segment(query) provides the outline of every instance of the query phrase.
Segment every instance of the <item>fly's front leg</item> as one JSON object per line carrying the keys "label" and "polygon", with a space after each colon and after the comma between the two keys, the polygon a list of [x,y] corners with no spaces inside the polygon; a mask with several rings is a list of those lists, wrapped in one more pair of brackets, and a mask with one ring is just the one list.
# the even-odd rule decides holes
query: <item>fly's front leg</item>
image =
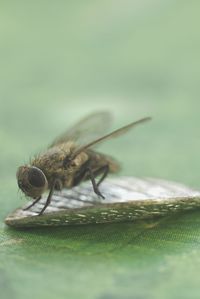
{"label": "fly's front leg", "polygon": [[44,206],[38,215],[42,215],[46,208],[47,208],[51,201],[52,197],[54,191],[57,186],[61,186],[62,182],[60,180],[56,179],[55,179],[52,184],[51,189],[50,187],[50,191],[45,204]]}
{"label": "fly's front leg", "polygon": [[24,211],[28,210],[38,202],[39,202],[39,201],[41,198],[41,196],[39,197],[31,204],[27,207],[23,209]]}
{"label": "fly's front leg", "polygon": [[106,198],[101,194],[101,193],[98,187],[99,187],[99,186],[106,177],[109,171],[109,167],[110,166],[106,165],[102,167],[97,170],[96,173],[102,172],[103,170],[103,174],[98,183],[96,183],[95,179],[95,175],[90,167],[87,168],[87,172],[89,173],[89,176],[91,180],[93,187],[94,192],[99,196],[104,199]]}

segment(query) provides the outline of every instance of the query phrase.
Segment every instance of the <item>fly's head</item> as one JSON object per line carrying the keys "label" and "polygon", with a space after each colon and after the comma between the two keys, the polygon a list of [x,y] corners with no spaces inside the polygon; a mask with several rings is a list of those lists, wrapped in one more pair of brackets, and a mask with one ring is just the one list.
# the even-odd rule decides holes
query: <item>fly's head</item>
{"label": "fly's head", "polygon": [[45,175],[42,171],[42,170],[36,167],[32,166],[22,166],[20,167],[19,167],[16,175],[19,188],[23,191],[25,195],[34,199],[35,199],[41,196],[48,188],[48,184],[47,179]]}

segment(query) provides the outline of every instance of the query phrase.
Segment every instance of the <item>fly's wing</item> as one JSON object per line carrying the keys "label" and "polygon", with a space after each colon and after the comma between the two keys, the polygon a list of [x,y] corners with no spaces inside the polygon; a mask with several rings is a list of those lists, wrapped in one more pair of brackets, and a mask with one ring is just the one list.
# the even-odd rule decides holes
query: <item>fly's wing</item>
{"label": "fly's wing", "polygon": [[107,132],[110,126],[112,118],[110,113],[106,111],[102,111],[100,112],[92,113],[84,118],[68,130],[63,134],[53,141],[53,143],[48,147],[52,147],[68,141],[74,141],[77,145],[79,147],[89,143],[93,141],[91,140],[97,139],[101,136]]}
{"label": "fly's wing", "polygon": [[74,153],[73,156],[75,156],[79,154],[81,152],[85,150],[94,146],[95,145],[107,140],[107,139],[114,138],[126,133],[127,131],[136,126],[139,124],[143,123],[152,119],[149,117],[145,117],[147,118],[143,118],[129,124],[106,135],[95,140],[94,140],[87,144],[78,148],[77,149]]}

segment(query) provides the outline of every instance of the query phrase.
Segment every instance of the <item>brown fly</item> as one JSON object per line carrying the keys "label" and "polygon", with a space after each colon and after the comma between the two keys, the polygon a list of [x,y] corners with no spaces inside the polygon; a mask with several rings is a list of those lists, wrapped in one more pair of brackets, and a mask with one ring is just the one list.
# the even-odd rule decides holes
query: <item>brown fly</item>
{"label": "brown fly", "polygon": [[[99,189],[99,186],[106,177],[108,173],[113,173],[119,171],[119,165],[115,160],[108,156],[92,150],[93,147],[101,142],[113,137],[117,137],[125,133],[133,127],[150,119],[149,117],[143,118],[135,122],[133,122],[111,133],[104,135],[111,118],[109,112],[99,112],[97,113],[93,113],[82,120],[54,141],[44,153],[37,156],[31,161],[29,165],[25,165],[18,168],[17,175],[18,185],[25,195],[34,199],[33,203],[26,208],[27,210],[38,202],[41,198],[43,193],[49,189],[49,193],[46,202],[39,214],[40,216],[42,214],[50,203],[54,190],[61,190],[64,188],[71,188],[86,180],[91,180],[94,192],[99,196],[104,198]],[[102,175],[97,183],[96,181],[96,177]]]}

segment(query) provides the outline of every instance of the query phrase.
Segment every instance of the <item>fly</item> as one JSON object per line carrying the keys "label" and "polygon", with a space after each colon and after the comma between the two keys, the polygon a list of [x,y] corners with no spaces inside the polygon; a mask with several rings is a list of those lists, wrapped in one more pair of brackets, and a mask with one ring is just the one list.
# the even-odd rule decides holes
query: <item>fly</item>
{"label": "fly", "polygon": [[[31,161],[29,165],[25,165],[18,168],[17,175],[18,186],[24,193],[27,196],[34,200],[32,204],[25,208],[26,211],[36,204],[41,198],[43,193],[49,189],[49,193],[46,202],[39,214],[40,216],[45,210],[50,203],[54,190],[61,190],[64,188],[70,189],[84,181],[89,180],[91,181],[94,191],[99,197],[104,198],[103,194],[100,192],[99,187],[108,174],[118,172],[120,168],[118,163],[113,158],[93,150],[94,146],[110,138],[117,137],[125,133],[130,129],[137,125],[145,122],[151,119],[150,117],[143,118],[129,124],[108,134],[104,135],[108,128],[111,118],[109,112],[98,112],[87,116],[53,142],[44,153],[37,156]],[[97,176],[100,176],[100,180],[96,181]]]}

